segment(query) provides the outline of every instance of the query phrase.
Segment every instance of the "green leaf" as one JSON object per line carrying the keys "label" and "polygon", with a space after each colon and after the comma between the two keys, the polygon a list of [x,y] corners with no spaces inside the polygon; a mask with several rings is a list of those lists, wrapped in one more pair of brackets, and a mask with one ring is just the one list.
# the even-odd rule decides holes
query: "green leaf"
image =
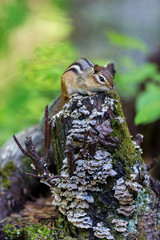
{"label": "green leaf", "polygon": [[131,37],[127,35],[120,33],[117,32],[112,30],[107,30],[105,33],[106,36],[109,42],[114,45],[118,47],[127,49],[136,50],[146,53],[150,52],[149,51],[149,48],[145,43],[140,40],[136,39],[138,38]]}
{"label": "green leaf", "polygon": [[116,82],[119,89],[119,90],[123,97],[127,97],[132,98],[137,94],[139,86],[142,83],[146,80],[150,78],[151,78],[155,79],[158,75],[158,73],[156,65],[151,63],[144,63],[144,64],[138,67],[136,67],[127,73],[123,74],[123,73],[118,75],[116,79],[115,84]]}
{"label": "green leaf", "polygon": [[154,78],[153,76],[154,81],[159,82],[160,82],[160,73],[158,71],[157,74],[155,74]]}
{"label": "green leaf", "polygon": [[148,83],[147,86],[146,91],[142,92],[138,97],[136,102],[136,106],[137,112],[135,119],[135,123],[136,125],[140,124],[144,124],[153,122],[159,119],[160,117],[160,86],[158,86],[152,83]]}

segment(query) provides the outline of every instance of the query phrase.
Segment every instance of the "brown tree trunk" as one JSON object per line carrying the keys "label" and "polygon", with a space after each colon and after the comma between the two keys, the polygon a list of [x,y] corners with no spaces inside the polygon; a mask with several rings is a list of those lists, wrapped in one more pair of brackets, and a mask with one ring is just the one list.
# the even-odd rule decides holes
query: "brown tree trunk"
{"label": "brown tree trunk", "polygon": [[107,94],[103,93],[92,96],[74,96],[69,103],[65,106],[63,111],[53,117],[52,124],[52,142],[57,165],[57,174],[62,177],[55,179],[50,182],[52,191],[54,198],[54,203],[62,214],[61,221],[64,225],[64,238],[69,231],[71,236],[77,239],[97,239],[101,238],[108,239],[137,239],[158,240],[158,207],[159,202],[156,196],[149,186],[149,176],[145,166],[141,157],[141,149],[131,138],[121,107],[120,101],[116,93],[113,91]]}

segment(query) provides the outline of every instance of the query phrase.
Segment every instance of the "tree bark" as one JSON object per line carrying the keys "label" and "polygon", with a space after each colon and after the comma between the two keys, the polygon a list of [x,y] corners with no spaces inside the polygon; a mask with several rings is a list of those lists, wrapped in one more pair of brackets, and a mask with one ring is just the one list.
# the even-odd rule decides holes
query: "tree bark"
{"label": "tree bark", "polygon": [[106,94],[104,93],[92,96],[74,96],[69,103],[65,105],[63,111],[53,117],[52,124],[52,142],[54,154],[57,165],[57,174],[62,177],[50,181],[51,188],[54,198],[53,204],[56,205],[61,213],[61,224],[64,223],[64,238],[67,233],[75,239],[138,239],[159,240],[158,221],[158,208],[159,200],[149,186],[149,176],[145,166],[141,157],[141,149],[131,138],[123,113],[118,95],[113,91]]}

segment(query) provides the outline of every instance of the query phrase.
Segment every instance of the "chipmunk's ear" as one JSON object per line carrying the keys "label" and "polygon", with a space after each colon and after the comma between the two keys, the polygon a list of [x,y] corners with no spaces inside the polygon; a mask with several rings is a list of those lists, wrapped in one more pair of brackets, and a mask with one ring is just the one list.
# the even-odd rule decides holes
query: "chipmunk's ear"
{"label": "chipmunk's ear", "polygon": [[109,70],[113,77],[114,78],[116,72],[115,67],[113,63],[109,64]]}
{"label": "chipmunk's ear", "polygon": [[95,66],[94,64],[94,74],[96,74],[101,71],[101,67],[100,66],[96,64]]}
{"label": "chipmunk's ear", "polygon": [[108,61],[107,63],[104,67],[108,69],[109,71],[109,67],[110,65]]}

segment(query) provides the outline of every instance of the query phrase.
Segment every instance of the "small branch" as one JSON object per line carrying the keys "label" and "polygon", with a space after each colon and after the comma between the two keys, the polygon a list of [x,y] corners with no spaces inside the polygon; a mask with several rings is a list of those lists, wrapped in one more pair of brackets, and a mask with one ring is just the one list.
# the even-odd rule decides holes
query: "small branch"
{"label": "small branch", "polygon": [[[82,147],[76,159],[74,153],[73,145],[71,141],[67,141],[69,142],[66,144],[67,151],[66,149],[66,154],[68,165],[68,170],[70,178],[72,175],[73,177],[73,173],[76,169],[76,167],[75,162],[83,156],[87,149],[90,143],[89,141],[86,145],[86,142],[89,134],[89,130],[88,132],[84,134],[84,138],[83,142]],[[83,152],[82,150],[83,148]]]}
{"label": "small branch", "polygon": [[27,153],[22,146],[15,135],[13,135],[13,138],[21,151],[24,155],[28,156]]}
{"label": "small branch", "polygon": [[30,174],[27,175],[29,175],[40,178],[48,179],[52,176],[51,175],[45,163],[47,162],[50,148],[50,138],[51,126],[51,122],[48,117],[48,104],[45,109],[45,156],[43,157],[40,156],[36,150],[31,137],[26,137],[25,143],[26,149],[26,151],[24,150],[22,146],[14,134],[13,137],[13,138],[24,155],[28,157],[32,160],[32,162],[41,176],[34,175]]}
{"label": "small branch", "polygon": [[110,104],[108,107],[108,111],[110,119],[115,118],[115,116],[112,110]]}
{"label": "small branch", "polygon": [[87,131],[84,136],[83,144],[82,145],[82,149],[86,148],[85,147],[86,142],[89,135],[89,132],[91,131]]}
{"label": "small branch", "polygon": [[155,159],[147,166],[147,171],[150,171],[157,163]]}
{"label": "small branch", "polygon": [[32,139],[31,137],[26,137],[25,143],[27,151],[28,158],[29,156],[30,158],[32,161],[32,162],[36,168],[39,173],[44,176],[45,174],[45,178],[48,178],[50,175],[48,169],[44,167],[43,159],[40,157],[35,148],[33,144]]}
{"label": "small branch", "polygon": [[75,170],[75,159],[74,154],[73,145],[70,141],[66,146],[67,150],[66,151],[67,160],[68,164],[68,170],[70,178],[72,175],[73,177],[73,173]]}
{"label": "small branch", "polygon": [[56,175],[57,176],[53,176],[45,180],[47,182],[53,180],[51,179],[62,178],[62,176]]}
{"label": "small branch", "polygon": [[26,147],[27,151],[27,155],[32,159],[33,159],[34,163],[33,161],[34,164],[42,160],[41,159],[41,158],[35,148],[32,141],[32,137],[26,137],[25,142]]}
{"label": "small branch", "polygon": [[45,108],[45,155],[47,160],[48,156],[48,155],[50,147],[50,136],[51,126],[51,122],[49,118],[48,117],[48,104]]}
{"label": "small branch", "polygon": [[42,179],[44,177],[30,173],[27,173],[25,174],[36,178]]}
{"label": "small branch", "polygon": [[88,142],[81,153],[79,153],[79,154],[75,161],[76,161],[82,157],[83,157],[83,156],[87,149],[90,143],[91,142]]}
{"label": "small branch", "polygon": [[[75,160],[76,161],[82,157],[86,151],[90,143],[91,142],[86,143],[87,141],[87,139],[89,135],[90,131],[88,131],[84,134],[84,138],[81,150],[80,151],[79,155],[78,156]],[[81,151],[82,150],[83,148],[83,151]]]}
{"label": "small branch", "polygon": [[45,108],[45,153],[47,149],[46,150],[47,146],[47,142],[48,128],[48,104]]}
{"label": "small branch", "polygon": [[50,135],[51,131],[51,122],[50,119],[47,125],[47,144],[45,150],[45,154],[44,159],[46,163],[47,161],[49,156],[50,146],[50,139],[51,133]]}

